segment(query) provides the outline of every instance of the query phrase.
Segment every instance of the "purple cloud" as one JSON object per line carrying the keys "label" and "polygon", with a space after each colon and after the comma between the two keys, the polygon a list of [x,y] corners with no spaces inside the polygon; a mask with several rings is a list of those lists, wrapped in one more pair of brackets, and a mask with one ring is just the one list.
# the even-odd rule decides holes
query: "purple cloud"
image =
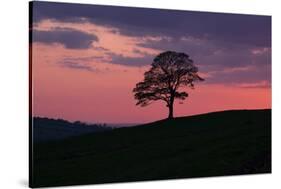
{"label": "purple cloud", "polygon": [[98,37],[92,34],[89,34],[79,31],[67,28],[56,28],[56,29],[49,31],[32,30],[32,36],[33,42],[40,42],[48,44],[59,43],[65,46],[65,48],[72,49],[86,49],[91,47],[93,41],[98,41]]}

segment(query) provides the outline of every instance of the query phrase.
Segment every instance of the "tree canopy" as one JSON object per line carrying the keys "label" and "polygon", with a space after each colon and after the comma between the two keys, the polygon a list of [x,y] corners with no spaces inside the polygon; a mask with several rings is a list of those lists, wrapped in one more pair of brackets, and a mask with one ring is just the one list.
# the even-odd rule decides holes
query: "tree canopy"
{"label": "tree canopy", "polygon": [[161,53],[155,57],[151,65],[151,69],[144,73],[144,80],[136,84],[136,86],[133,90],[134,96],[137,101],[136,105],[145,106],[149,105],[151,102],[159,100],[166,102],[166,105],[169,109],[169,114],[168,118],[173,118],[173,106],[176,99],[184,100],[188,97],[188,93],[185,91],[180,91],[180,88],[187,87],[194,88],[194,81],[201,81],[205,80],[198,75],[198,68],[193,64],[193,60],[189,58],[189,55],[179,52],[169,51]]}

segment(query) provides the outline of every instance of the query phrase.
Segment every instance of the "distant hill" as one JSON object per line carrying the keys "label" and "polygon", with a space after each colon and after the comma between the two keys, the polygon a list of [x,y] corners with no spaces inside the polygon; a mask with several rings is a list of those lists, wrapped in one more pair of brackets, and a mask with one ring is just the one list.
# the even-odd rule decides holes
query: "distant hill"
{"label": "distant hill", "polygon": [[59,140],[64,139],[68,137],[76,136],[89,133],[107,131],[107,130],[111,130],[111,127],[107,127],[104,125],[92,124],[88,124],[77,121],[78,122],[69,122],[65,120],[59,119],[42,118],[38,117],[34,117],[33,120],[33,141],[36,142],[41,142],[55,140]]}
{"label": "distant hill", "polygon": [[229,111],[217,112],[193,116],[176,118],[172,120],[163,120],[152,123],[139,126],[116,129],[109,131],[74,137],[61,141],[47,142],[34,145],[34,166],[31,186],[36,187],[100,183],[123,182],[149,180],[169,179],[199,177],[245,174],[266,173],[271,173],[271,110],[237,110]]}

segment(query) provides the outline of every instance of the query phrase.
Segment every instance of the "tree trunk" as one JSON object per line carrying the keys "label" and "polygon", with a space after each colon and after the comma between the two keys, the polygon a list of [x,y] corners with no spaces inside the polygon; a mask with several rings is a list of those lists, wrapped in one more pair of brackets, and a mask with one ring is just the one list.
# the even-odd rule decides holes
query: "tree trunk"
{"label": "tree trunk", "polygon": [[169,112],[168,119],[173,119],[173,104],[169,105]]}
{"label": "tree trunk", "polygon": [[173,109],[174,99],[174,95],[172,95],[170,100],[169,107],[169,112],[168,119],[173,119]]}

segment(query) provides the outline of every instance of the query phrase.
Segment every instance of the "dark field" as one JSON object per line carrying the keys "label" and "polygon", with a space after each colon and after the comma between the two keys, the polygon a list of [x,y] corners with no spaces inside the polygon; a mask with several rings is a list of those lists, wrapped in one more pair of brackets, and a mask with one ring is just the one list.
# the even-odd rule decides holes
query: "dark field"
{"label": "dark field", "polygon": [[172,120],[164,120],[139,126],[128,128],[120,128],[98,133],[89,134],[51,142],[35,143],[33,152],[34,158],[32,169],[31,187],[40,187],[66,185],[89,184],[136,181],[183,178],[217,176],[262,173],[271,173],[271,110],[238,110],[230,111],[218,112],[195,116],[176,118]]}

